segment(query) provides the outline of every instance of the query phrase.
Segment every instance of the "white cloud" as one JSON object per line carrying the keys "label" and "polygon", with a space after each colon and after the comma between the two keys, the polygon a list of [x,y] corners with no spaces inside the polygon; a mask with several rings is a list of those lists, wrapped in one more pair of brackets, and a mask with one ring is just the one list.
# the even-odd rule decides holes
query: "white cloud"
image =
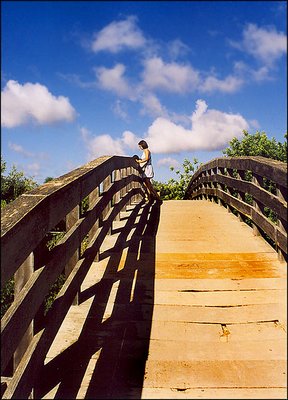
{"label": "white cloud", "polygon": [[[88,159],[91,160],[104,155],[112,155],[127,156],[131,155],[131,150],[138,148],[137,144],[140,140],[135,134],[129,131],[124,131],[121,138],[114,139],[111,135],[107,134],[103,134],[95,136],[87,129],[83,126],[80,130],[81,135],[84,142],[88,151]],[[130,150],[126,151],[127,146]]]}
{"label": "white cloud", "polygon": [[130,149],[134,149],[132,150],[138,149],[138,144],[141,139],[141,138],[136,136],[133,132],[129,131],[124,131],[122,135],[122,140],[123,146],[127,146]]}
{"label": "white cloud", "polygon": [[[241,137],[244,130],[248,130],[249,126],[248,122],[239,114],[227,113],[211,109],[210,111],[205,101],[201,100],[197,100],[195,109],[190,118],[190,128],[177,124],[170,119],[161,117],[157,118],[148,129],[146,137],[139,137],[130,131],[124,131],[121,137],[116,139],[108,134],[94,135],[84,127],[80,129],[82,138],[87,148],[89,155],[89,160],[105,155],[122,155],[131,156],[132,152],[138,149],[138,142],[143,138],[147,141],[152,152],[156,153],[169,154],[200,150],[205,150],[210,151],[224,149],[233,137]],[[160,160],[158,165],[162,165],[177,166],[177,161],[169,157]]]}
{"label": "white cloud", "polygon": [[9,142],[8,143],[8,147],[15,152],[20,154],[24,156],[25,157],[33,157],[34,155],[35,154],[28,151],[27,151],[20,145],[15,143]]}
{"label": "white cloud", "polygon": [[284,54],[287,53],[287,36],[282,32],[277,32],[275,28],[271,27],[264,28],[260,28],[254,24],[248,24],[243,32],[243,38],[240,43],[236,42],[230,41],[230,44],[234,47],[244,51],[268,65],[271,66],[278,59]]}
{"label": "white cloud", "polygon": [[210,93],[214,91],[217,91],[227,93],[233,93],[239,89],[243,84],[244,80],[239,77],[233,76],[227,76],[225,79],[221,80],[213,76],[209,76],[209,77],[205,79],[201,85],[199,86],[199,90],[204,93]]}
{"label": "white cloud", "polygon": [[257,69],[253,69],[248,65],[241,61],[239,61],[234,63],[234,68],[235,72],[239,77],[243,77],[243,84],[245,79],[247,83],[250,78],[253,81],[259,82],[264,81],[270,80],[274,79],[270,76],[270,69],[266,66],[261,66]]}
{"label": "white cloud", "polygon": [[182,42],[181,40],[177,39],[175,39],[167,44],[169,54],[172,59],[175,59],[182,55],[184,55],[189,51],[189,47]]}
{"label": "white cloud", "polygon": [[36,176],[36,177],[40,175],[41,167],[41,165],[39,163],[35,162],[34,163],[26,165],[25,168],[28,172],[28,173],[34,175],[32,176]]}
{"label": "white cloud", "polygon": [[259,120],[252,119],[254,120],[249,120],[249,125],[253,128],[257,130],[261,129],[260,128],[260,125],[258,121]]}
{"label": "white cloud", "polygon": [[141,114],[146,114],[150,115],[154,117],[159,116],[167,116],[168,114],[166,109],[162,105],[158,98],[154,94],[150,93],[141,96],[140,100],[143,106],[142,111],[141,109]]}
{"label": "white cloud", "polygon": [[161,58],[157,57],[153,57],[144,61],[143,82],[145,86],[151,89],[163,89],[167,91],[174,92],[182,93],[189,92],[193,90],[198,87],[199,81],[199,73],[195,70],[189,65],[182,65],[174,62],[165,64]]}
{"label": "white cloud", "polygon": [[110,91],[114,92],[120,96],[127,97],[132,100],[135,96],[134,92],[124,77],[126,67],[122,64],[117,64],[112,68],[107,68],[103,67],[95,68],[96,75],[99,83],[102,88]]}
{"label": "white cloud", "polygon": [[58,76],[62,79],[74,85],[83,89],[90,88],[97,88],[97,84],[96,84],[95,80],[91,81],[83,81],[81,77],[79,75],[75,74],[65,74],[58,72],[57,75]]}
{"label": "white cloud", "polygon": [[28,151],[18,144],[10,142],[8,142],[8,147],[13,151],[21,155],[26,158],[32,158],[41,160],[41,161],[49,159],[49,155],[47,153],[43,152],[39,152],[35,153]]}
{"label": "white cloud", "polygon": [[118,98],[112,107],[112,111],[113,109],[114,114],[121,118],[122,120],[127,121],[128,121],[128,115],[126,111],[125,110],[123,105],[119,99]]}
{"label": "white cloud", "polygon": [[179,167],[180,165],[180,164],[177,160],[170,157],[166,157],[168,158],[163,158],[159,160],[158,159],[157,165],[160,166],[174,167]]}
{"label": "white cloud", "polygon": [[140,48],[144,46],[146,41],[140,29],[136,25],[136,17],[131,16],[124,20],[117,22],[113,22],[108,25],[96,34],[91,46],[93,52],[108,51],[113,53],[117,53],[124,49],[136,49]]}
{"label": "white cloud", "polygon": [[197,122],[205,113],[207,111],[208,107],[208,106],[205,101],[201,100],[197,100],[196,103],[196,108],[192,115],[191,119],[193,123]]}
{"label": "white cloud", "polygon": [[268,66],[265,66],[261,67],[257,70],[251,70],[250,73],[253,80],[260,82],[266,80],[270,80],[272,79],[269,74],[269,68],[266,67]]}
{"label": "white cloud", "polygon": [[244,129],[247,130],[249,126],[248,122],[239,114],[230,114],[213,109],[209,110],[204,100],[198,100],[196,103],[196,109],[191,117],[191,128],[187,129],[182,126],[164,118],[157,118],[148,129],[147,141],[150,145],[151,150],[156,153],[178,153],[186,151],[205,150],[218,150],[225,147],[233,137],[240,137]]}
{"label": "white cloud", "polygon": [[74,109],[71,105],[68,98],[61,96],[56,97],[50,93],[46,87],[38,83],[26,83],[22,85],[13,80],[9,80],[1,93],[1,112],[2,116],[1,121],[1,126],[8,128],[12,128],[31,122],[35,122],[42,125],[45,124],[50,124],[61,121],[72,121],[76,117],[76,113]]}

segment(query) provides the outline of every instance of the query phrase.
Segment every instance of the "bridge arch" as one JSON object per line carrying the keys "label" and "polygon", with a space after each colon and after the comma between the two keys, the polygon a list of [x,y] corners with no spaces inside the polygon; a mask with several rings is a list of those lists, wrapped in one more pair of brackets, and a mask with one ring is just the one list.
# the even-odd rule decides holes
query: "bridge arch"
{"label": "bridge arch", "polygon": [[229,157],[217,158],[201,165],[192,177],[185,194],[184,199],[200,199],[204,198],[215,202],[226,207],[230,211],[234,212],[243,220],[252,226],[255,235],[263,235],[275,248],[278,252],[280,259],[287,259],[287,164],[282,162],[257,156],[251,157]]}
{"label": "bridge arch", "polygon": [[[111,234],[112,223],[118,219],[121,211],[134,202],[144,202],[145,192],[135,161],[128,157],[106,156],[97,159],[32,191],[21,196],[3,210],[1,225],[1,239],[2,287],[15,275],[15,300],[2,319],[1,324],[2,345],[1,370],[3,386],[3,398],[28,398],[34,386],[38,370],[43,364],[48,351],[70,306],[77,303],[80,286],[92,262],[99,257],[99,250],[106,236]],[[287,166],[283,163],[259,157],[239,157],[235,158],[223,157],[211,161],[201,166],[193,176],[185,194],[185,199],[205,199],[214,201],[235,213],[241,218],[249,220],[256,234],[264,234],[273,241],[280,257],[287,258]],[[66,281],[53,305],[53,309],[46,321],[41,320],[39,313],[50,287],[64,271]],[[55,246],[48,251],[47,244],[54,234],[62,236]],[[267,216],[267,210],[274,215],[274,223]]]}

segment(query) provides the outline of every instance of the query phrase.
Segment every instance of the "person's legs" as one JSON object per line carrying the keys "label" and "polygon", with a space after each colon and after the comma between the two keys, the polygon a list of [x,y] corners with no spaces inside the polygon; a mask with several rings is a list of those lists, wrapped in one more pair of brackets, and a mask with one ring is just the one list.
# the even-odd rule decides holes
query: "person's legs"
{"label": "person's legs", "polygon": [[148,186],[146,182],[146,179],[143,178],[143,182],[148,192],[148,198],[145,194],[145,199],[148,200],[150,200],[151,196],[151,194]]}
{"label": "person's legs", "polygon": [[146,186],[149,193],[150,200],[152,200],[154,198],[158,200],[161,200],[158,194],[154,188],[149,178],[144,178],[144,183]]}

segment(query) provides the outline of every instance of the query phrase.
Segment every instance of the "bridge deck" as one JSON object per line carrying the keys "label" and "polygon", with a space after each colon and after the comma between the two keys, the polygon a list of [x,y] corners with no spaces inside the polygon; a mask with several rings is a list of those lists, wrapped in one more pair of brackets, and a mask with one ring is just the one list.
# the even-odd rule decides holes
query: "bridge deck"
{"label": "bridge deck", "polygon": [[132,206],[113,227],[113,234],[107,238],[101,250],[100,261],[93,264],[82,286],[79,306],[72,306],[49,352],[39,386],[37,398],[77,398],[82,399],[113,398],[234,398],[287,398],[286,336],[286,264],[278,262],[276,253],[262,238],[253,236],[251,229],[222,207],[206,201],[168,201],[160,205]]}

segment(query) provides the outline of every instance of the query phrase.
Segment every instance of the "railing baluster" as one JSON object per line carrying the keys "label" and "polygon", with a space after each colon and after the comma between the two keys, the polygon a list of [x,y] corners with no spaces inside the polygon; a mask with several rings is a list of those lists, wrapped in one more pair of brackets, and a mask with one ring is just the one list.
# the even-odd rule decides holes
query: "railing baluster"
{"label": "railing baluster", "polygon": [[[119,182],[121,179],[121,171],[118,169],[114,171],[114,182]],[[117,191],[114,196],[113,199],[113,204],[117,204],[120,200],[121,199],[121,195],[120,191]],[[120,221],[120,212],[116,215],[115,220],[116,221]]]}
{"label": "railing baluster", "polygon": [[[187,188],[184,198],[190,199],[217,198],[218,204],[226,207],[229,212],[237,213],[238,218],[254,228],[254,235],[262,235],[279,253],[283,253],[286,260],[287,256],[287,164],[262,157],[223,157],[211,161],[203,165],[194,173]],[[271,185],[273,190],[267,189],[266,181]],[[277,223],[276,225],[274,219],[277,215]],[[213,172],[217,174],[215,178]],[[276,195],[275,192],[275,183],[276,185]]]}
{"label": "railing baluster", "polygon": [[[34,256],[32,252],[15,274],[14,297],[16,301],[17,297],[22,290],[26,283],[32,275],[34,271]],[[29,346],[32,340],[33,336],[33,320],[29,326],[22,338],[19,344],[17,349],[14,354],[13,361],[13,370],[15,371]]]}
{"label": "railing baluster", "polygon": [[[111,184],[111,174],[110,174],[104,179],[103,184],[103,192],[104,197],[107,197],[106,191],[108,190]],[[102,213],[102,221],[104,220],[110,211],[111,209],[111,200],[110,198],[107,205],[104,209]],[[110,226],[108,231],[107,234],[110,235],[112,231],[112,227]]]}
{"label": "railing baluster", "polygon": [[[80,207],[78,204],[66,217],[66,231],[68,231],[76,224],[79,219],[80,215]],[[79,260],[81,250],[79,245],[79,248],[75,251],[73,255],[68,261],[65,267],[65,274],[66,278],[67,278],[74,268],[76,264]],[[77,294],[73,301],[73,305],[77,305],[79,301],[79,294]]]}

